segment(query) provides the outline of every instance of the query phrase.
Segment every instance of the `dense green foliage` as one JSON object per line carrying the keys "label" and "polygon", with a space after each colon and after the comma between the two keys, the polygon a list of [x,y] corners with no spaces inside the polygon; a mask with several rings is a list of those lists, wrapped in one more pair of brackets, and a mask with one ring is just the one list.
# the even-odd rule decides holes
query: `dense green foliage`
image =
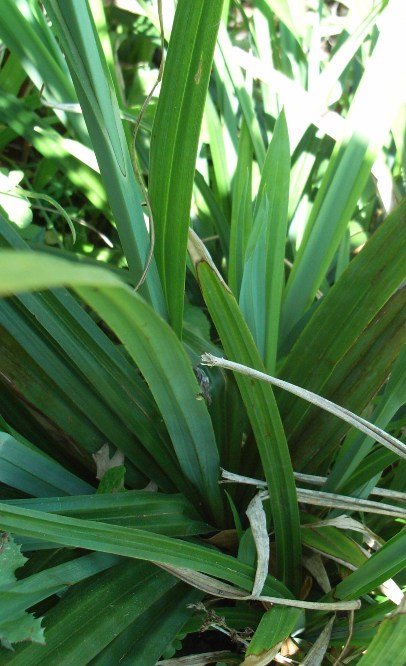
{"label": "dense green foliage", "polygon": [[[0,85],[0,664],[174,665],[181,656],[195,655],[193,663],[265,665],[281,654],[307,664],[404,665],[406,540],[405,524],[406,308],[406,130],[403,35],[406,12],[403,0],[336,2],[317,0],[143,0],[103,2],[99,0],[2,0],[0,19],[1,60]],[[151,92],[164,61],[162,84]],[[222,356],[240,365],[222,368]]]}

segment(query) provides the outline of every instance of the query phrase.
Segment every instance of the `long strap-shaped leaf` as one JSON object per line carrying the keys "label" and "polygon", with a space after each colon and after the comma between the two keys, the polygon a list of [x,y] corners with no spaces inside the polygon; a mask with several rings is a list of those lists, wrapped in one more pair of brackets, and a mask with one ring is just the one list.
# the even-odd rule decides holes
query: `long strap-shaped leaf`
{"label": "long strap-shaped leaf", "polygon": [[[300,575],[300,540],[298,506],[293,471],[284,431],[271,387],[254,382],[249,378],[236,374],[235,376],[248,413],[255,436],[270,494],[276,541],[278,573],[284,582],[293,590],[298,590]],[[241,362],[257,364],[263,369],[263,362],[239,307],[234,297],[216,270],[204,246],[192,231],[190,237],[189,252],[194,264],[205,301],[218,332],[227,355],[232,358],[238,358]]]}
{"label": "long strap-shaped leaf", "polygon": [[[46,0],[44,4],[63,48],[97,159],[102,178],[117,225],[118,230],[133,281],[137,283],[143,272],[148,252],[149,240],[142,213],[140,189],[136,181],[113,86],[87,1],[78,3],[73,0]],[[147,278],[140,291],[161,315],[165,316],[165,307],[156,267],[152,265]]]}
{"label": "long strap-shaped leaf", "polygon": [[126,526],[136,525],[140,528],[169,536],[188,536],[213,532],[214,528],[201,520],[192,505],[180,494],[165,494],[160,492],[140,491],[130,491],[125,492],[88,494],[68,497],[30,499],[22,500],[7,500],[3,503],[44,512],[61,514],[67,516]]}
{"label": "long strap-shaped leaf", "polygon": [[170,435],[175,452],[184,473],[191,485],[189,497],[196,499],[196,491],[212,520],[220,523],[222,519],[222,501],[218,484],[219,468],[219,458],[212,425],[206,405],[196,399],[199,389],[188,357],[177,337],[167,323],[157,315],[145,301],[109,271],[97,267],[81,266],[62,259],[26,252],[17,252],[5,250],[1,252],[0,271],[0,295],[8,295],[24,291],[31,291],[67,285],[74,287],[79,294],[104,320],[122,341],[146,380],[157,403]]}
{"label": "long strap-shaped leaf", "polygon": [[[0,524],[2,528],[13,533],[45,539],[50,539],[54,542],[81,548],[116,554],[166,565],[194,570],[223,579],[250,593],[252,589],[255,573],[254,568],[230,556],[202,545],[188,542],[134,528],[123,527],[99,522],[69,518],[0,504]],[[263,594],[272,594],[280,598],[292,598],[291,594],[281,582],[268,575],[263,590]]]}
{"label": "long strap-shaped leaf", "polygon": [[289,140],[284,111],[277,120],[264,165],[255,207],[254,224],[248,242],[244,263],[244,268],[240,296],[240,305],[268,371],[272,373],[275,369],[281,300],[284,286],[284,260],[286,239],[289,190],[290,158]]}
{"label": "long strap-shaped leaf", "polygon": [[156,228],[155,256],[163,287],[173,328],[180,336],[182,327],[187,238],[190,216],[190,208],[199,134],[223,0],[192,0],[179,0],[173,25],[160,95],[151,138],[150,185],[149,192]]}

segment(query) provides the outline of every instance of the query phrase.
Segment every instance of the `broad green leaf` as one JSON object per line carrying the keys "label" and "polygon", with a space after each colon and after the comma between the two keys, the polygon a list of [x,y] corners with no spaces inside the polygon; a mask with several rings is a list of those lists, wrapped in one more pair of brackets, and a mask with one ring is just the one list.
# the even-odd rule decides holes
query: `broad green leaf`
{"label": "broad green leaf", "polygon": [[[51,286],[59,287],[69,283],[70,276],[74,274],[77,284],[90,285],[99,284],[101,288],[112,287],[120,287],[124,285],[114,273],[101,267],[84,265],[54,256],[47,256],[29,251],[3,250],[1,252],[2,259],[1,274],[3,281],[0,293],[3,297],[26,291],[44,290]],[[42,262],[43,269],[38,270]]]}
{"label": "broad green leaf", "polygon": [[[5,64],[2,67],[0,73],[0,89],[5,92],[15,95],[17,95],[26,77],[26,74],[15,54],[10,53]],[[2,143],[2,148],[5,146]]]}
{"label": "broad green leaf", "polygon": [[[75,584],[98,573],[109,569],[120,561],[118,557],[102,553],[92,553],[48,568],[44,567],[40,572],[32,574],[11,582],[2,589],[2,604],[0,608],[0,620],[8,622],[14,616],[17,622],[17,615],[27,608],[32,607],[45,599],[57,594],[64,593]],[[15,546],[10,537],[10,541],[14,548],[20,548]]]}
{"label": "broad green leaf", "polygon": [[[386,380],[397,357],[404,346],[406,335],[406,284],[394,294],[374,318],[354,344],[336,366],[333,373],[323,387],[323,392],[334,402],[360,415]],[[330,455],[348,429],[348,425],[339,425],[326,415],[321,416],[318,410],[310,410],[304,419],[299,421],[297,425],[289,434],[289,441],[292,447],[294,463],[297,468],[319,470],[325,468]],[[319,442],[323,442],[322,450],[320,450]]]}
{"label": "broad green leaf", "polygon": [[219,466],[218,453],[210,418],[203,402],[196,399],[198,385],[188,358],[176,335],[166,322],[158,316],[142,298],[133,292],[113,274],[102,268],[77,265],[59,258],[42,256],[34,253],[3,250],[1,254],[0,277],[0,294],[7,295],[17,292],[66,285],[73,286],[85,301],[94,308],[121,340],[146,379],[168,429],[181,469],[190,483],[190,488],[184,488],[186,495],[193,498],[197,492],[204,504],[218,521],[222,514],[222,501],[218,484]]}
{"label": "broad green leaf", "polygon": [[[358,434],[347,437],[341,448],[331,472],[324,487],[327,492],[337,492],[343,488],[360,465],[364,467],[367,454],[371,451],[375,440],[371,438]],[[401,353],[393,366],[390,377],[382,395],[380,395],[378,404],[373,414],[374,424],[381,428],[386,428],[395,414],[402,406],[406,399],[406,347]],[[384,463],[380,470],[386,468]],[[371,474],[370,479],[375,475]]]}
{"label": "broad green leaf", "polygon": [[114,51],[114,46],[110,38],[108,22],[102,0],[89,0],[89,5],[100,42],[103,54],[104,54],[117,97],[120,102],[120,106],[124,105],[123,92],[123,87],[119,80],[119,71],[116,65]]}
{"label": "broad green leaf", "polygon": [[139,297],[134,296],[127,287],[116,290],[93,291],[86,288],[77,287],[78,294],[91,305],[119,336],[147,381],[167,427],[180,467],[191,485],[190,490],[183,488],[187,496],[192,497],[197,491],[212,520],[219,521],[223,513],[222,502],[218,483],[219,467],[219,457],[211,421],[204,401],[197,400],[199,389],[192,367],[185,351],[172,329]]}
{"label": "broad green leaf", "polygon": [[283,289],[285,268],[284,263],[287,228],[287,220],[289,193],[290,149],[285,117],[283,111],[278,118],[267,154],[263,169],[255,207],[253,227],[248,242],[244,262],[244,269],[239,302],[243,313],[255,340],[265,366],[269,372],[274,373],[278,343],[279,320]]}
{"label": "broad green leaf", "polygon": [[125,492],[124,483],[125,479],[126,469],[124,465],[118,465],[107,469],[100,482],[97,489],[97,494],[105,494],[118,493]]}
{"label": "broad green leaf", "polygon": [[366,557],[359,545],[340,529],[330,526],[324,526],[312,525],[317,519],[310,520],[308,516],[304,516],[304,523],[302,526],[302,540],[305,545],[324,555],[342,563],[356,567],[362,566],[366,562]]}
{"label": "broad green leaf", "polygon": [[[236,373],[235,377],[245,404],[254,433],[269,491],[275,532],[278,572],[285,584],[295,591],[299,585],[300,540],[298,510],[295,483],[285,436],[273,393],[271,387]],[[262,360],[245,321],[234,297],[220,277],[202,243],[195,235],[190,236],[189,251],[205,301],[227,355],[232,358],[257,368],[263,368]]]}
{"label": "broad green leaf", "polygon": [[14,574],[15,570],[23,566],[27,560],[27,558],[21,554],[19,546],[15,544],[13,539],[6,534],[2,534],[1,537],[1,546],[0,553],[1,561],[0,584],[3,586],[15,581],[15,576]]}
{"label": "broad green leaf", "polygon": [[[173,490],[173,485],[169,480],[170,470],[179,469],[173,457],[167,451],[168,441],[162,451],[162,460],[155,462],[148,448],[148,443],[155,440],[155,449],[166,440],[159,436],[159,430],[151,426],[149,434],[147,425],[157,413],[156,407],[140,415],[142,406],[147,407],[149,401],[144,401],[137,391],[131,378],[115,392],[115,381],[111,381],[104,392],[108,375],[104,366],[105,357],[100,353],[92,357],[87,348],[75,351],[80,339],[85,347],[89,339],[86,333],[76,323],[70,312],[58,306],[63,304],[49,294],[41,296],[21,296],[19,300],[23,300],[28,306],[26,310],[14,301],[4,300],[0,301],[0,311],[3,327],[0,338],[4,375],[12,378],[12,383],[6,383],[5,390],[21,405],[27,404],[35,407],[34,415],[40,423],[47,425],[46,441],[42,442],[36,437],[34,442],[50,454],[49,442],[63,438],[67,445],[65,455],[80,460],[95,474],[95,465],[89,454],[95,453],[107,442],[124,453],[128,459],[128,481],[142,487],[151,477],[166,490]],[[15,428],[19,428],[19,421],[11,418],[10,407],[5,408],[5,414]],[[45,332],[56,325],[57,331],[51,344]],[[88,369],[99,362],[100,366],[91,376]],[[62,320],[68,326],[62,327],[57,315],[62,313]],[[40,325],[35,315],[39,312],[43,317]],[[62,338],[67,342],[66,347],[60,346]],[[137,435],[142,440],[143,446],[136,442]],[[98,346],[91,343],[92,351]],[[134,409],[132,402],[139,405]],[[30,435],[25,429],[22,434]],[[83,375],[83,369],[90,380]],[[68,354],[72,349],[73,357]],[[164,460],[167,467],[163,470]],[[77,336],[78,329],[82,334]]]}
{"label": "broad green leaf", "polygon": [[262,618],[256,631],[251,640],[246,653],[247,657],[257,655],[259,656],[288,638],[298,621],[301,611],[294,608],[280,608],[274,607],[266,611]]}
{"label": "broad green leaf", "polygon": [[155,256],[173,328],[180,337],[182,330],[187,237],[190,220],[190,209],[198,143],[218,26],[221,16],[223,0],[213,0],[208,4],[201,0],[180,0],[177,5],[159,99],[152,132],[150,157],[149,194],[154,215],[156,237]]}
{"label": "broad green leaf", "polygon": [[[163,425],[157,417],[158,411],[146,385],[130,362],[111,340],[97,325],[92,318],[66,290],[36,294],[21,294],[17,300],[1,301],[0,306],[2,324],[10,335],[2,334],[3,373],[13,377],[12,389],[18,390],[20,396],[36,407],[50,421],[71,437],[84,449],[93,453],[101,448],[107,440],[127,456],[127,480],[138,486],[146,485],[148,478],[152,478],[165,491],[175,490],[168,477],[181,475],[173,454]],[[0,215],[0,245],[28,250],[28,246]],[[35,440],[44,449],[45,442],[43,437]],[[50,425],[47,438],[54,432],[56,426]],[[137,481],[133,464],[141,473]],[[77,449],[72,447],[70,453],[76,457]],[[89,461],[93,471],[94,462]]]}

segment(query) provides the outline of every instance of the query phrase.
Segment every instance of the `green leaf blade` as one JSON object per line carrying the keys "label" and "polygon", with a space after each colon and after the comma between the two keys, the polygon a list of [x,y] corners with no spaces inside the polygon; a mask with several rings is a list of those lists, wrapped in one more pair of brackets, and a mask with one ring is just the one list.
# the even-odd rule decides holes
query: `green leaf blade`
{"label": "green leaf blade", "polygon": [[284,264],[289,194],[290,152],[288,132],[284,111],[277,120],[264,165],[255,208],[253,228],[248,241],[240,297],[240,304],[268,372],[274,373],[277,353],[280,312],[284,282]]}
{"label": "green leaf blade", "polygon": [[209,3],[199,0],[192,3],[187,0],[180,0],[177,6],[159,100],[152,133],[150,160],[150,182],[149,193],[156,229],[155,255],[173,328],[180,337],[182,328],[187,237],[190,218],[190,208],[198,143],[218,26],[220,22],[223,0],[214,0]]}
{"label": "green leaf blade", "polygon": [[[274,522],[279,574],[284,582],[295,591],[299,588],[301,551],[298,506],[292,466],[285,436],[273,392],[271,387],[236,373],[235,377],[247,410],[255,435],[271,499],[271,504]],[[263,368],[262,361],[243,316],[232,294],[216,273],[210,259],[201,243],[196,237],[192,237],[189,250],[196,269],[199,282],[205,301],[228,356],[252,367]]]}

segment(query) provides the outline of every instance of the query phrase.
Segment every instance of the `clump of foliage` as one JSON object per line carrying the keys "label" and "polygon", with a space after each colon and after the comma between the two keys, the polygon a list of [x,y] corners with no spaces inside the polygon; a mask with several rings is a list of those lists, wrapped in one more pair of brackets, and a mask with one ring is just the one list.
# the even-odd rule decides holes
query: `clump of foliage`
{"label": "clump of foliage", "polygon": [[[173,664],[194,653],[193,663],[263,665],[287,658],[305,664],[403,664],[405,557],[405,323],[405,116],[402,0],[334,3],[314,0],[201,0],[110,2],[99,0],[1,0],[0,192],[0,427],[0,565],[0,662],[6,664]],[[149,94],[163,70],[161,87]]]}

